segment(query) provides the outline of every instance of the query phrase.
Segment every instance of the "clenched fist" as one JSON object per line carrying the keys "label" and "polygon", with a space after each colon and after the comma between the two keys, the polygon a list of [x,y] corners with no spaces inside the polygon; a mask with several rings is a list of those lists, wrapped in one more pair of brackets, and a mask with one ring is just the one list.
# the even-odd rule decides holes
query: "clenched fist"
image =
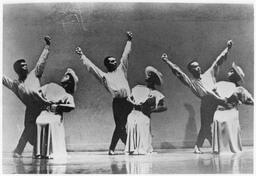
{"label": "clenched fist", "polygon": [[76,47],[75,51],[78,55],[82,56],[80,55],[83,55],[82,49],[80,47]]}
{"label": "clenched fist", "polygon": [[168,61],[168,57],[166,53],[163,53],[161,57],[162,60],[166,62]]}
{"label": "clenched fist", "polygon": [[44,39],[47,45],[50,45],[51,43],[51,37],[49,36],[45,36]]}
{"label": "clenched fist", "polygon": [[132,32],[128,31],[127,30],[126,34],[129,41],[131,41],[133,37],[132,34],[133,36]]}
{"label": "clenched fist", "polygon": [[232,39],[231,41],[230,39],[227,43],[228,50],[229,49],[232,47],[233,43]]}

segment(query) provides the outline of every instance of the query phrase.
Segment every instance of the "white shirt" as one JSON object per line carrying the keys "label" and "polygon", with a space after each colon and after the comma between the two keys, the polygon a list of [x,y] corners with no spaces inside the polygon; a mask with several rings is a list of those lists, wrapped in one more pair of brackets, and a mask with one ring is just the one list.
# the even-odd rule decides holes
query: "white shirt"
{"label": "white shirt", "polygon": [[127,78],[128,62],[128,57],[131,50],[131,41],[127,41],[124,51],[120,60],[120,64],[115,71],[106,73],[101,70],[95,65],[84,55],[80,56],[83,63],[87,68],[87,70],[93,74],[106,88],[111,94],[113,98],[124,98],[129,96],[131,91],[128,82]]}

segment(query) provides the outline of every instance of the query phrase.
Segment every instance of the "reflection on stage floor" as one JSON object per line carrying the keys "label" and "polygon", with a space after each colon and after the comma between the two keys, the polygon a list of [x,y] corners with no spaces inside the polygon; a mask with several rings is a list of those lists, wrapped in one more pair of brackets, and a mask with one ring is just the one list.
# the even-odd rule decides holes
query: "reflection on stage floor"
{"label": "reflection on stage floor", "polygon": [[44,174],[152,174],[208,174],[231,173],[253,173],[253,147],[244,147],[244,151],[242,153],[234,154],[223,154],[219,155],[211,153],[209,148],[204,148],[205,154],[194,154],[192,149],[178,149],[158,150],[154,153],[150,155],[131,156],[122,154],[120,150],[119,155],[108,156],[107,151],[101,152],[69,152],[68,158],[58,160],[32,159],[30,153],[25,153],[22,159],[12,158],[11,153],[3,153],[2,158],[2,172],[5,174],[29,174],[27,173],[35,174],[39,173]]}

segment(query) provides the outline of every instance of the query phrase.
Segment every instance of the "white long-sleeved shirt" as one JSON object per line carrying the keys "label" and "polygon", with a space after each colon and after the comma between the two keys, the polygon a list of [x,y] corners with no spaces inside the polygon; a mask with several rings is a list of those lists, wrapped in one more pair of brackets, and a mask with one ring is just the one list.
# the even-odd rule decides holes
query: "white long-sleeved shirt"
{"label": "white long-sleeved shirt", "polygon": [[34,114],[38,114],[35,112],[33,113],[32,111],[38,111],[36,110],[41,108],[37,106],[39,106],[48,105],[48,101],[46,101],[43,97],[42,98],[38,92],[38,91],[40,87],[40,79],[43,73],[45,67],[49,52],[48,46],[46,46],[43,51],[39,58],[39,59],[35,67],[28,75],[25,81],[24,82],[17,80],[13,80],[5,76],[2,77],[2,82],[4,86],[8,88],[14,93],[15,93],[18,98],[25,104],[26,108],[25,121],[29,120],[35,120]]}
{"label": "white long-sleeved shirt", "polygon": [[228,50],[229,52],[228,48],[227,48],[222,51],[222,52],[216,59],[208,70],[203,73],[200,78],[196,79],[191,79],[176,65],[169,61],[167,63],[171,68],[176,77],[180,79],[182,83],[190,88],[191,90],[197,97],[202,98],[207,95],[210,91],[213,95],[216,94],[212,91],[217,87],[215,87],[216,79],[216,75],[218,71],[219,67],[227,58]]}
{"label": "white long-sleeved shirt", "polygon": [[111,94],[113,98],[124,98],[129,96],[130,94],[130,89],[127,78],[128,62],[128,60],[129,54],[131,50],[131,41],[127,41],[124,51],[120,60],[120,64],[115,71],[106,73],[104,72],[95,65],[84,55],[80,56],[83,63],[86,67],[88,71],[94,75],[105,87]]}

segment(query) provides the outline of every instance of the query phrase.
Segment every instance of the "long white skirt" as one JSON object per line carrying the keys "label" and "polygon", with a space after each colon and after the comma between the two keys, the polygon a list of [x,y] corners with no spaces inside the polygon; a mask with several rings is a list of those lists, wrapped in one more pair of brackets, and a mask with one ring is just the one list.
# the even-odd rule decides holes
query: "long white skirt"
{"label": "long white skirt", "polygon": [[153,150],[151,143],[152,142],[152,138],[150,132],[150,121],[149,117],[142,113],[141,111],[134,110],[128,115],[127,124],[127,137],[125,149],[125,152],[131,154],[147,154],[152,152]]}
{"label": "long white skirt", "polygon": [[242,151],[241,136],[241,131],[239,121],[239,113],[237,109],[233,108],[234,109],[226,110],[218,110],[215,112],[213,124],[213,142],[212,144],[213,152],[219,153],[228,152],[236,153]]}
{"label": "long white skirt", "polygon": [[[67,156],[65,138],[65,133],[64,129],[63,120],[61,120],[61,115],[46,111],[42,111],[40,115],[38,117],[36,122],[39,129],[40,127],[44,129],[46,125],[49,125],[49,129],[48,133],[49,135],[48,142],[47,140],[49,151],[50,149],[49,154],[51,158],[60,158],[65,157]],[[36,140],[41,140],[40,138]],[[43,144],[42,144],[40,145],[45,145]]]}

